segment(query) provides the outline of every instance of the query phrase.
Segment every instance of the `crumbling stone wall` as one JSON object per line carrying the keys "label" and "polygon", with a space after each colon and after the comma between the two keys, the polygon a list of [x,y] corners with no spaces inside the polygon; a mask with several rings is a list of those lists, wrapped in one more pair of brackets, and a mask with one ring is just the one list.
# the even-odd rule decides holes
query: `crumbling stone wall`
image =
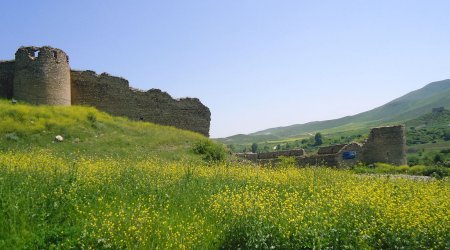
{"label": "crumbling stone wall", "polygon": [[305,150],[303,149],[292,149],[294,150],[289,150],[272,152],[250,153],[240,153],[234,154],[238,157],[242,158],[265,165],[273,165],[279,161],[278,157],[282,156],[291,157],[296,157],[294,158],[300,157],[305,155]]}
{"label": "crumbling stone wall", "polygon": [[9,99],[12,98],[13,92],[14,69],[15,67],[14,61],[0,61],[0,98],[5,98]]}
{"label": "crumbling stone wall", "polygon": [[19,100],[34,104],[59,105],[89,105],[114,115],[127,117],[134,120],[139,120],[191,130],[209,137],[209,131],[211,114],[209,109],[196,98],[184,98],[176,100],[164,91],[153,89],[145,92],[130,88],[128,81],[122,78],[111,76],[105,73],[98,75],[92,71],[70,71],[68,56],[61,50],[45,46],[43,47],[20,47],[15,54],[15,61],[0,61],[0,98],[15,98]]}
{"label": "crumbling stone wall", "polygon": [[108,113],[119,116],[125,116],[131,119],[151,122],[164,125],[174,126],[183,129],[191,130],[209,136],[210,117],[211,115],[209,109],[205,106],[196,98],[185,98],[177,100],[173,99],[169,94],[160,90],[154,89],[145,92],[131,89],[127,80],[105,74],[98,75],[92,71],[71,71],[72,101],[72,105],[86,105],[93,106]]}
{"label": "crumbling stone wall", "polygon": [[[353,143],[348,144],[341,148],[341,149],[336,155],[336,166],[341,167],[349,167],[363,161],[362,150],[363,145],[355,142],[351,142]],[[354,152],[355,154],[355,158],[351,159],[344,159],[343,155],[344,155],[345,152]]]}
{"label": "crumbling stone wall", "polygon": [[370,164],[378,162],[388,163],[396,165],[407,165],[406,154],[406,140],[405,129],[404,125],[399,125],[397,126],[381,127],[372,129],[366,142],[364,143],[362,152],[363,154],[363,160],[366,164]]}
{"label": "crumbling stone wall", "polygon": [[22,47],[17,50],[15,57],[15,69],[13,85],[13,94],[14,98],[34,104],[61,105],[71,105],[70,82],[70,69],[67,55],[61,50],[46,46],[44,47]]}
{"label": "crumbling stone wall", "polygon": [[[323,165],[339,167],[349,167],[354,165],[359,162],[369,164],[377,162],[388,163],[396,165],[404,165],[407,163],[406,158],[406,142],[405,129],[403,125],[386,127],[373,128],[370,133],[369,137],[364,144],[353,142],[349,144],[342,144],[323,147],[319,149],[318,154],[306,156],[303,149],[293,154],[292,151],[287,151],[253,154],[248,156],[244,154],[238,154],[237,156],[246,158],[264,164],[273,164],[277,162],[277,157],[281,155],[296,157],[299,166],[312,165]],[[344,158],[344,154],[350,154],[353,158]]]}
{"label": "crumbling stone wall", "polygon": [[319,148],[318,153],[319,155],[326,154],[335,154],[339,152],[346,144],[337,144],[339,145],[334,145],[322,147]]}
{"label": "crumbling stone wall", "polygon": [[238,157],[242,158],[255,162],[258,160],[258,154],[256,153],[236,153],[235,155]]}
{"label": "crumbling stone wall", "polygon": [[337,166],[337,158],[335,154],[323,154],[321,155],[314,155],[303,157],[296,158],[299,166],[314,165],[336,166]]}
{"label": "crumbling stone wall", "polygon": [[258,159],[272,159],[277,158],[281,156],[291,157],[292,156],[303,156],[305,153],[304,149],[296,149],[294,150],[277,151],[273,152],[266,152],[258,153],[257,156]]}

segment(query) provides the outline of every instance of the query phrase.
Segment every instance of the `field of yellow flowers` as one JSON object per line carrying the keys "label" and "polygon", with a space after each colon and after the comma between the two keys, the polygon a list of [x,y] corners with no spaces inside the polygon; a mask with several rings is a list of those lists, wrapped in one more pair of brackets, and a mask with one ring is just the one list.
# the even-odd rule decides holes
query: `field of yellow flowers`
{"label": "field of yellow flowers", "polygon": [[417,180],[408,178],[359,175],[348,171],[323,168],[264,168],[247,165],[226,163],[211,165],[179,161],[173,162],[152,158],[137,160],[81,157],[68,160],[47,151],[0,152],[0,249],[76,248],[93,249],[235,249],[239,248],[286,249],[338,248],[361,249],[450,249],[450,180]]}

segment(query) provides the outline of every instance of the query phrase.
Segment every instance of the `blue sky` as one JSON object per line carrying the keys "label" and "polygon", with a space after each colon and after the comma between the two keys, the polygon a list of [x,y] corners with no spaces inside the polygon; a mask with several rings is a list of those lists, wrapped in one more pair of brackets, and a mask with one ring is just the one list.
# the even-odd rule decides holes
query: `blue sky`
{"label": "blue sky", "polygon": [[106,72],[128,79],[133,87],[143,89],[158,88],[176,97],[198,97],[212,111],[211,137],[222,137],[240,133],[249,133],[268,128],[336,118],[369,110],[431,82],[450,78],[450,1],[391,1],[266,1],[262,0],[216,1],[15,1],[0,2],[0,59],[12,59],[17,48],[23,45],[48,45],[60,48],[68,53],[72,69],[91,69],[99,73]]}

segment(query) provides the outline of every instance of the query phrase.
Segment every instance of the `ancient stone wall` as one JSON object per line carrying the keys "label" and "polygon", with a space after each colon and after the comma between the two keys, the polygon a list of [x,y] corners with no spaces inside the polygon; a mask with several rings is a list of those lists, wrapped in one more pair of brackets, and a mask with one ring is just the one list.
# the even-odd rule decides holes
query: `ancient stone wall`
{"label": "ancient stone wall", "polygon": [[299,166],[314,165],[333,166],[337,166],[337,155],[335,154],[324,154],[320,155],[314,155],[303,157],[296,158]]}
{"label": "ancient stone wall", "polygon": [[14,98],[34,104],[61,105],[71,105],[70,82],[70,70],[67,55],[61,50],[45,46],[46,47],[20,47],[16,53],[15,64],[15,69],[13,85],[13,94]]}
{"label": "ancient stone wall", "polygon": [[14,67],[15,65],[14,61],[0,61],[0,98],[5,98],[9,99],[12,98],[13,92]]}
{"label": "ancient stone wall", "polygon": [[[341,148],[341,149],[336,155],[336,163],[338,167],[349,167],[354,165],[363,160],[362,151],[362,149],[363,145],[355,142],[351,142],[353,143],[348,144]],[[343,154],[347,152],[352,152],[356,156],[352,159],[345,159]]]}
{"label": "ancient stone wall", "polygon": [[93,106],[112,115],[124,116],[134,120],[146,121],[164,125],[174,126],[183,129],[191,130],[209,136],[210,119],[211,115],[210,110],[196,98],[184,98],[176,100],[164,91],[154,89],[144,92],[130,88],[128,81],[122,78],[111,76],[105,73],[98,75],[92,71],[70,71],[68,56],[61,50],[46,46],[43,47],[22,47],[17,50],[14,61],[0,61],[0,98],[13,98],[33,104],[62,105],[84,105]]}
{"label": "ancient stone wall", "polygon": [[339,152],[346,144],[337,144],[339,145],[334,145],[322,147],[319,148],[318,153],[319,155],[324,154],[335,154]]}
{"label": "ancient stone wall", "polygon": [[368,164],[379,162],[397,165],[406,165],[406,146],[405,129],[403,125],[396,126],[375,128],[371,130],[369,137],[363,145],[355,142],[347,144],[334,145],[320,148],[318,154],[305,156],[304,150],[292,151],[285,151],[253,154],[249,156],[242,154],[237,155],[257,162],[263,164],[273,164],[278,161],[278,157],[282,155],[289,156],[294,156],[297,160],[299,166],[312,165],[323,165],[339,167],[349,167],[361,162]]}
{"label": "ancient stone wall", "polygon": [[371,164],[377,162],[381,162],[388,163],[396,165],[403,165],[407,164],[406,155],[406,141],[405,128],[402,124],[397,126],[391,126],[387,127],[373,128],[370,132],[369,136],[363,147],[362,152],[362,156],[363,162],[367,164]]}
{"label": "ancient stone wall", "polygon": [[173,99],[169,94],[160,90],[154,89],[145,92],[131,89],[127,80],[105,74],[98,75],[91,71],[71,71],[71,81],[72,105],[86,105],[93,106],[101,110],[117,116],[125,116],[131,119],[151,122],[164,125],[174,126],[178,128],[190,130],[209,136],[210,117],[211,115],[209,109],[205,106],[196,98],[185,98],[177,100]]}
{"label": "ancient stone wall", "polygon": [[238,157],[242,158],[255,162],[258,160],[258,154],[256,153],[236,153],[235,155]]}
{"label": "ancient stone wall", "polygon": [[258,153],[258,159],[272,159],[277,158],[281,156],[291,157],[292,156],[303,156],[305,153],[304,149],[297,149],[293,150],[279,151],[272,152],[268,152]]}

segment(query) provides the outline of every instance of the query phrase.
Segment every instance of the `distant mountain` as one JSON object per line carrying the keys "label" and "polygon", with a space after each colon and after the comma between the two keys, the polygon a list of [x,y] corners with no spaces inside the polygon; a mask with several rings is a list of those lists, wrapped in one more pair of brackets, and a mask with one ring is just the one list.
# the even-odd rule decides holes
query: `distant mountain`
{"label": "distant mountain", "polygon": [[402,122],[413,119],[430,112],[433,108],[442,107],[450,110],[450,79],[431,83],[420,89],[411,92],[386,104],[371,110],[355,115],[332,120],[310,122],[303,124],[299,124],[283,127],[272,128],[246,135],[237,135],[225,138],[217,139],[227,144],[243,144],[251,142],[258,142],[270,140],[278,140],[299,137],[315,132],[330,133],[361,129],[366,129],[371,127]]}

